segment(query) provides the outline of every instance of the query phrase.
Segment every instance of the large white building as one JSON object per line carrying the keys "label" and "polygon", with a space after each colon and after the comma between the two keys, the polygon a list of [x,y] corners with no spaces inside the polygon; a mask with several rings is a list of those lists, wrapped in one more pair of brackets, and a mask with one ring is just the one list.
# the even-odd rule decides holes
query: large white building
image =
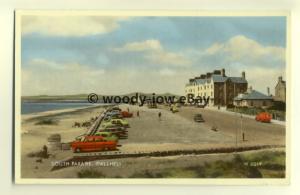
{"label": "large white building", "polygon": [[242,77],[227,77],[225,74],[225,69],[220,70],[214,70],[213,72],[204,74],[194,78],[190,79],[189,80],[185,87],[185,94],[187,98],[190,93],[195,97],[199,96],[202,97],[210,97],[209,104],[211,106],[217,106],[215,105],[225,106],[231,104],[233,104],[233,100],[239,93],[243,93],[247,91],[247,87],[248,83],[245,77],[245,72],[242,72]]}

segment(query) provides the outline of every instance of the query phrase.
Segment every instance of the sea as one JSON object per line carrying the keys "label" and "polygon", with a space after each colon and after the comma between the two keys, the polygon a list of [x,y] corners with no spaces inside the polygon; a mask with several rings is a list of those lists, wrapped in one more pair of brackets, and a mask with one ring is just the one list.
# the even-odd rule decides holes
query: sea
{"label": "sea", "polygon": [[104,105],[100,103],[98,104],[93,104],[86,102],[22,102],[21,105],[21,114],[28,114],[42,112],[56,110],[67,109],[84,107],[100,105]]}

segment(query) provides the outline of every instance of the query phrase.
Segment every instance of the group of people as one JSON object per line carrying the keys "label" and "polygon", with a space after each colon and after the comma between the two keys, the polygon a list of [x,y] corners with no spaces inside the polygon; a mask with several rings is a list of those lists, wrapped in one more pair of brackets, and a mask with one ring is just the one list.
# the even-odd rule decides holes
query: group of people
{"label": "group of people", "polygon": [[[159,120],[161,120],[162,114],[163,113],[159,112],[158,115]],[[139,117],[140,117],[139,109],[136,113],[136,116]],[[130,111],[128,107],[127,110],[128,113]]]}

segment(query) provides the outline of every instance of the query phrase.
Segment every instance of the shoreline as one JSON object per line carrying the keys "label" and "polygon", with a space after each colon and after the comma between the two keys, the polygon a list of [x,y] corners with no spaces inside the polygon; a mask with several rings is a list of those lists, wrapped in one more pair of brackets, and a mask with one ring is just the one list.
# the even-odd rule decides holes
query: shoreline
{"label": "shoreline", "polygon": [[60,109],[46,111],[30,113],[25,114],[21,114],[22,122],[23,120],[26,121],[31,119],[35,119],[41,117],[48,117],[53,116],[53,117],[58,115],[69,114],[80,111],[82,111],[90,109],[100,108],[108,106],[109,105],[96,105],[92,106],[86,106],[74,108],[70,108]]}

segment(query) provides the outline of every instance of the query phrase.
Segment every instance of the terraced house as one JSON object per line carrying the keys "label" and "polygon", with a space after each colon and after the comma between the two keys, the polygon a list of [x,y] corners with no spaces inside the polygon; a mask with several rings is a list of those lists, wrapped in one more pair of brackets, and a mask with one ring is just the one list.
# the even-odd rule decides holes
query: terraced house
{"label": "terraced house", "polygon": [[233,105],[233,100],[238,94],[243,93],[247,91],[248,83],[246,79],[245,72],[242,72],[241,77],[230,77],[225,75],[225,68],[221,70],[214,70],[213,72],[209,72],[205,74],[200,75],[199,77],[191,78],[185,87],[185,94],[187,98],[190,93],[195,97],[200,96],[210,97],[209,106],[222,106]]}

